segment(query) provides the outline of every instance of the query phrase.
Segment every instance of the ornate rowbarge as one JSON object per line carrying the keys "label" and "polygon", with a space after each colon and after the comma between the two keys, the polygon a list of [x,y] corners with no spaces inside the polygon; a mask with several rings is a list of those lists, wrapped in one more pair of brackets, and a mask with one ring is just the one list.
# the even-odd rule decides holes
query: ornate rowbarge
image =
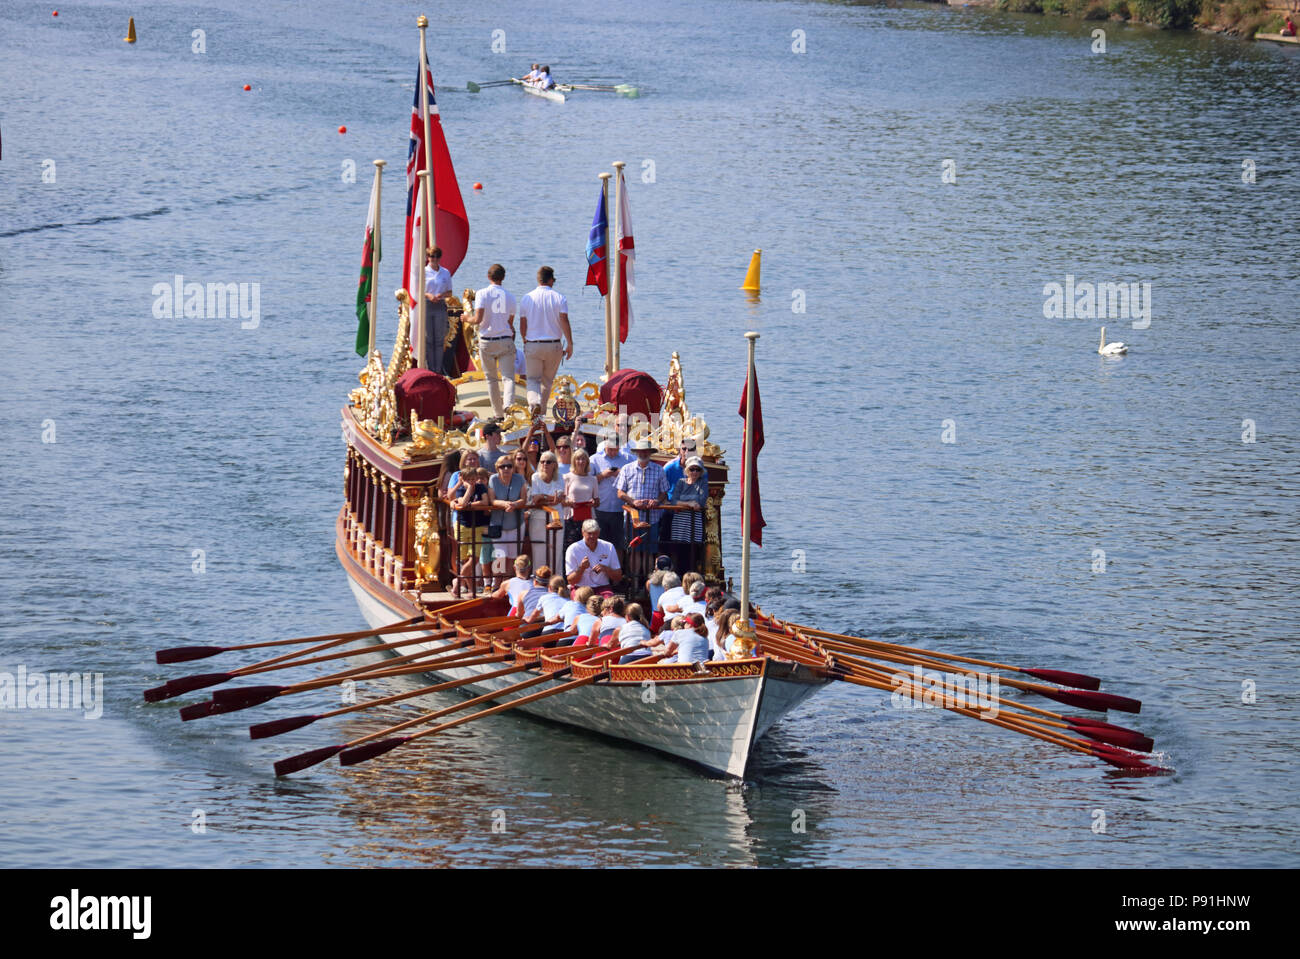
{"label": "ornate rowbarge", "polygon": [[[482,423],[491,410],[482,372],[471,372],[451,381],[456,390],[456,421],[475,417],[468,429],[444,429],[436,421],[412,419],[404,432],[395,387],[403,372],[409,313],[403,294],[395,363],[386,372],[374,353],[341,419],[346,450],[344,502],[337,520],[336,550],[365,621],[376,629],[426,614],[432,623],[428,634],[414,634],[401,652],[450,650],[456,637],[415,642],[455,623],[438,613],[459,603],[446,588],[451,579],[455,534],[448,505],[437,497],[447,451],[483,448]],[[541,649],[514,645],[515,661],[531,663],[529,674],[544,675],[562,671],[576,679],[602,673],[602,681],[520,706],[520,711],[647,747],[692,762],[714,773],[743,777],[754,745],[779,719],[830,680],[824,673],[768,656],[691,665],[591,665]],[[675,456],[682,436],[696,436],[708,476],[709,496],[704,518],[705,544],[699,571],[709,583],[725,583],[721,551],[721,508],[729,474],[722,450],[708,441],[708,425],[687,408],[680,357],[673,354],[662,407],[649,416],[633,413],[622,421],[618,407],[600,401],[599,386],[560,377],[546,408],[575,410],[577,424],[545,415],[542,426],[556,436],[585,437],[590,445],[601,431],[623,427],[631,438],[649,438],[659,451],[654,457],[662,463]],[[525,439],[532,424],[525,408],[513,407],[503,423],[503,447]],[[469,680],[493,672],[498,663],[427,672],[439,680]],[[516,675],[468,683],[462,690],[477,695],[499,691],[522,678]],[[544,546],[548,566],[563,569],[562,544],[553,535]],[[504,615],[506,600],[491,600],[475,608],[474,616]],[[478,646],[506,651],[508,645],[484,635],[475,639]],[[474,630],[462,627],[457,636],[472,636]],[[630,526],[640,521],[631,509]]]}

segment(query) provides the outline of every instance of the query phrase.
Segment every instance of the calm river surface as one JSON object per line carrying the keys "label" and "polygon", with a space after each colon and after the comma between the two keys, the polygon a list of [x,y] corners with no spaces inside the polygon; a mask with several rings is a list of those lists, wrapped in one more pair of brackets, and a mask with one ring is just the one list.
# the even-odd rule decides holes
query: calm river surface
{"label": "calm river surface", "polygon": [[[681,351],[690,405],[738,459],[745,329],[757,329],[767,440],[761,468],[768,536],[753,568],[758,601],[789,618],[1012,663],[1086,670],[1145,703],[1141,717],[1114,717],[1152,733],[1173,776],[1141,779],[946,713],[894,710],[884,694],[836,685],[800,708],[765,739],[750,783],[716,781],[669,760],[507,715],[365,765],[275,780],[273,759],[377,728],[401,711],[250,743],[242,716],[180,724],[173,703],[145,705],[140,691],[178,673],[152,663],[155,648],[308,635],[363,626],[331,547],[343,465],[337,414],[356,378],[353,307],[372,158],[387,159],[381,291],[397,285],[406,136],[418,38],[411,9],[390,5],[209,2],[137,5],[7,3],[0,11],[0,293],[4,334],[0,550],[0,670],[102,672],[103,717],[53,710],[0,710],[0,865],[236,865],[1295,866],[1300,463],[1296,102],[1300,57],[1227,39],[1105,24],[1108,52],[1092,53],[1091,24],[945,8],[780,2],[564,3],[562,13],[484,0],[433,26],[434,77],[473,232],[458,290],[500,260],[520,293],[539,263],[553,264],[575,320],[577,378],[595,378],[601,359],[599,297],[579,287],[599,171],[627,160],[638,254],[635,327],[623,361],[663,379],[671,350]],[[190,281],[259,283],[258,320],[155,318],[152,288],[180,274]],[[1150,284],[1150,320],[1044,317],[1044,285],[1067,279]],[[561,78],[640,85],[640,99],[579,92],[563,107],[500,88],[469,95],[464,84],[516,74],[539,58]],[[764,249],[763,297],[752,305],[737,290],[752,248]],[[725,558],[739,572],[738,491],[727,495]],[[1122,361],[1096,355],[1101,324],[1132,348]],[[378,343],[389,354],[395,317],[385,310]],[[122,44],[127,14],[135,14],[141,42]]]}

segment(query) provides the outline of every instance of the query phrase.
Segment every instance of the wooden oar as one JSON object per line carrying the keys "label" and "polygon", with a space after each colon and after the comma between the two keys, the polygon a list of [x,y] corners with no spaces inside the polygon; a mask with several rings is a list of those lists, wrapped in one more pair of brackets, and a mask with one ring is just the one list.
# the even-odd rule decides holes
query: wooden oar
{"label": "wooden oar", "polygon": [[[1090,743],[1031,726],[1019,717],[994,716],[985,711],[939,702],[936,706],[1072,750],[1090,755],[1121,768],[1157,771],[1134,754],[1102,744]],[[906,687],[913,697],[925,702],[924,689],[907,681],[900,683],[850,671],[834,675],[839,680],[892,693]],[[817,660],[813,651],[800,648],[797,643],[787,645],[788,639],[779,640],[768,638],[772,645],[780,650],[780,655],[787,655],[810,666],[825,668],[825,664]]]}
{"label": "wooden oar", "polygon": [[[1069,690],[997,676],[998,681],[1003,685],[1040,695],[1071,706],[1103,712],[1112,709],[1136,714],[1140,712],[1141,704],[1138,700],[1109,693],[1080,690]],[[868,652],[859,647],[820,638],[819,644],[830,650],[872,657],[877,659],[943,670],[951,669],[946,663],[922,657],[881,650]],[[969,675],[992,678],[991,674],[980,671],[972,671]],[[851,661],[851,656],[839,657]]]}
{"label": "wooden oar", "polygon": [[[455,633],[454,629],[437,630],[433,623],[424,623],[417,627],[432,632],[427,636],[398,640],[383,644],[370,645],[310,658],[303,658],[303,654],[291,654],[223,673],[198,674],[169,681],[161,687],[146,691],[145,698],[154,701],[171,698],[192,691],[220,684],[237,677],[306,665],[313,665],[323,662],[408,646],[444,638]],[[519,622],[517,618],[503,617],[483,622],[503,624],[514,624]],[[414,655],[428,655],[432,651],[421,651]],[[364,666],[359,669],[367,669],[372,667]],[[337,645],[337,641],[326,645]],[[315,647],[303,652],[311,652]]]}
{"label": "wooden oar", "polygon": [[[558,686],[535,693],[447,722],[408,736],[393,737],[346,750],[340,756],[340,765],[350,765],[362,762],[387,752],[396,747],[484,717],[497,714],[540,699],[569,691],[609,677],[609,670],[564,683]],[[548,678],[555,678],[570,671],[566,669],[552,674]]]}
{"label": "wooden oar", "polygon": [[430,721],[448,713],[458,711],[485,701],[498,698],[547,681],[551,678],[567,674],[568,668],[553,673],[541,675],[506,687],[501,690],[487,693],[446,708],[428,713],[346,743],[327,747],[285,758],[275,763],[274,768],[277,775],[281,776],[307,768],[344,751],[373,741],[412,726]]}
{"label": "wooden oar", "polygon": [[[1067,722],[1036,715],[1006,715],[1007,719],[1050,729],[1066,730],[1080,734],[1090,739],[1147,753],[1152,752],[1154,741],[1138,732],[1120,727],[1109,728],[1088,723]],[[915,692],[942,688],[946,694],[955,692],[955,697],[944,696],[952,699],[961,705],[971,692],[964,686],[941,680],[927,687],[911,682],[909,688]],[[894,684],[895,688],[902,686],[894,679],[901,674],[880,670],[868,670],[858,666],[847,666],[854,675],[879,679]],[[1019,710],[1026,706],[991,694],[986,694],[985,699],[999,707],[1008,707]],[[929,703],[933,697],[927,691],[918,702]]]}
{"label": "wooden oar", "polygon": [[[377,664],[368,664],[288,686],[269,685],[218,690],[213,693],[213,708],[207,713],[196,712],[191,718],[257,705],[277,696],[297,692],[305,692],[340,684],[345,681],[364,681],[448,668],[459,668],[491,662],[498,662],[513,656],[512,652],[485,653],[477,648],[448,655],[451,651],[473,644],[475,638],[469,637],[433,650],[426,650],[387,659]],[[576,630],[553,634],[558,640],[576,635]]]}
{"label": "wooden oar", "polygon": [[286,686],[276,685],[264,685],[215,690],[211,700],[184,707],[179,711],[183,720],[190,720],[232,712],[262,704],[278,697],[295,693],[309,692],[350,681],[361,682],[426,672],[446,668],[457,668],[502,661],[512,657],[510,653],[485,654],[476,649],[431,659],[422,658],[444,653],[453,646],[434,651],[427,651],[399,658],[410,662],[395,668],[396,658],[379,665],[372,664],[329,677]]}
{"label": "wooden oar", "polygon": [[417,616],[387,627],[301,638],[270,641],[227,646],[186,646],[159,650],[154,654],[157,664],[168,664],[207,658],[224,652],[331,641],[347,641],[368,636],[417,629],[424,620],[424,616]]}
{"label": "wooden oar", "polygon": [[830,632],[787,622],[783,622],[772,618],[771,622],[778,628],[791,628],[811,636],[824,637],[853,645],[919,654],[935,658],[977,665],[1019,673],[1061,685],[1087,690],[1098,690],[1102,682],[1099,678],[1075,672],[1041,668],[1027,668],[940,652],[926,649]]}
{"label": "wooden oar", "polygon": [[[427,637],[415,638],[405,638],[388,643],[367,646],[362,648],[345,650],[309,658],[292,658],[286,661],[281,657],[263,664],[254,664],[226,672],[190,675],[169,681],[162,686],[146,691],[145,698],[149,701],[165,700],[196,690],[222,684],[238,677],[308,665],[411,645],[446,636],[449,631],[441,631]],[[437,628],[431,624],[421,624],[425,630]]]}
{"label": "wooden oar", "polygon": [[498,670],[423,687],[415,690],[347,706],[324,713],[303,715],[261,723],[249,727],[250,739],[268,738],[298,729],[320,720],[334,717],[363,709],[381,706],[415,697],[449,690],[480,681],[508,675],[531,668],[529,663],[521,663]]}

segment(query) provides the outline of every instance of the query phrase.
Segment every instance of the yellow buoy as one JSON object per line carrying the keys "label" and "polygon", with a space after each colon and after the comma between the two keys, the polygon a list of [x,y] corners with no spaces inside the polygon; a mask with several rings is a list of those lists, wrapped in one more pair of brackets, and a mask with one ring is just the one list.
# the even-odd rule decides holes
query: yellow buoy
{"label": "yellow buoy", "polygon": [[747,291],[752,291],[756,292],[760,290],[761,249],[755,249],[752,256],[743,285],[741,289]]}
{"label": "yellow buoy", "polygon": [[135,43],[137,39],[133,16],[129,20],[128,31],[127,35],[124,39],[125,42],[130,43]]}

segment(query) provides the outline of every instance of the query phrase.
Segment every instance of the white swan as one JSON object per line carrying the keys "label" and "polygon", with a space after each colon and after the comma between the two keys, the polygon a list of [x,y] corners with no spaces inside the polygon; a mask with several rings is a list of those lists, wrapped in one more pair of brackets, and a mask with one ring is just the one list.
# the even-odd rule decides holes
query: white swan
{"label": "white swan", "polygon": [[1127,346],[1121,342],[1106,344],[1105,327],[1101,327],[1101,338],[1098,353],[1103,356],[1111,357],[1126,354],[1128,350]]}

